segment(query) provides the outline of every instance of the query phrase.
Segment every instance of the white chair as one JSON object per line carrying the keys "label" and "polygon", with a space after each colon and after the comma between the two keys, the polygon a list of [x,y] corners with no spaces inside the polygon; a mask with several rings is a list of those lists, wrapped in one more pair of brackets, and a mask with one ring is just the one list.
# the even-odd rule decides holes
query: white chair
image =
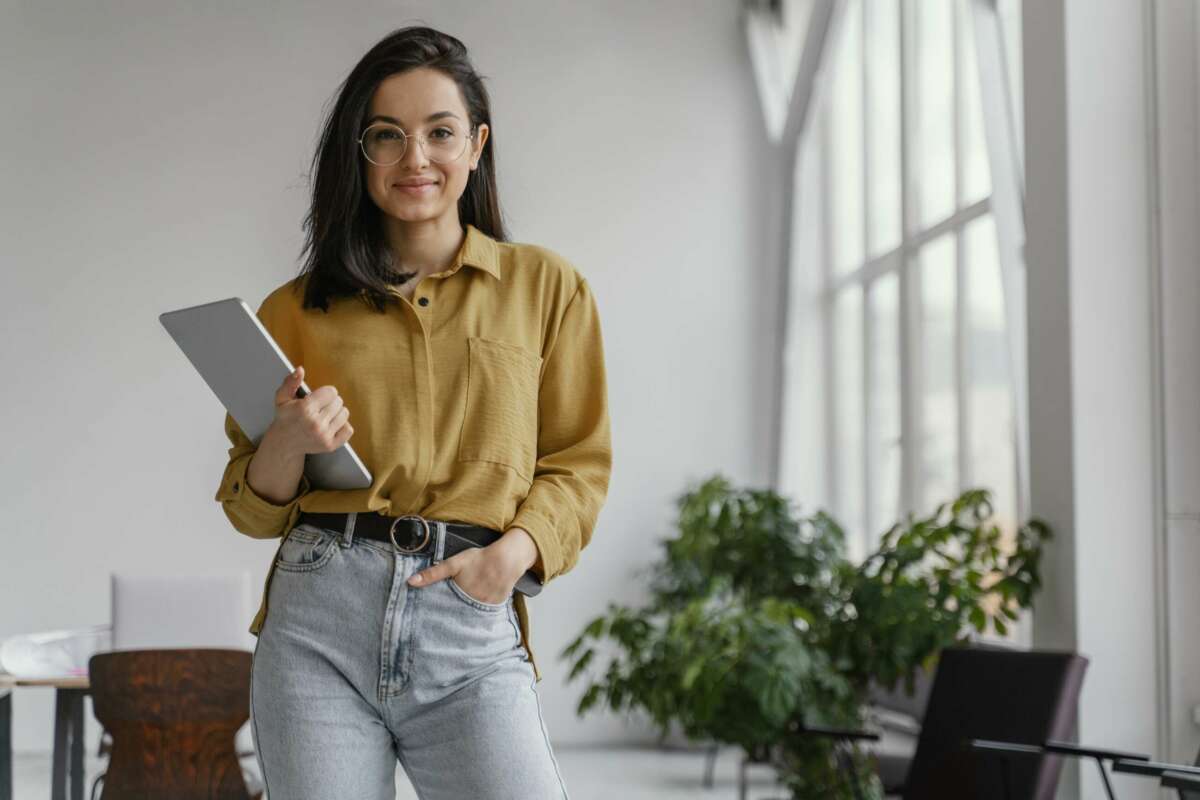
{"label": "white chair", "polygon": [[246,571],[218,573],[154,574],[113,573],[111,579],[112,650],[211,647],[253,650],[255,641],[247,629],[254,610],[251,606],[251,575]]}

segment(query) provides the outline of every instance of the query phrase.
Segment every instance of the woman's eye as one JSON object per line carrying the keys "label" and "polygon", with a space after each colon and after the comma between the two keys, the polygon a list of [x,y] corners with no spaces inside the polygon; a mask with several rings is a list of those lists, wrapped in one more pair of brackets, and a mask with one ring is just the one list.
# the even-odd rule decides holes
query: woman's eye
{"label": "woman's eye", "polygon": [[[435,138],[439,138],[444,139],[453,137],[454,133],[453,131],[445,128],[439,128],[432,132]],[[440,136],[437,134],[445,134]]]}

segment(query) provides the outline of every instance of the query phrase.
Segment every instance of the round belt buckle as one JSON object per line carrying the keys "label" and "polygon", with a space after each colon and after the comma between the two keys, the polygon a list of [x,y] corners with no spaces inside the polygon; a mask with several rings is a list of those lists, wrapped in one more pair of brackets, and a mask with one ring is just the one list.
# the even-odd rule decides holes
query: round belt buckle
{"label": "round belt buckle", "polygon": [[[397,550],[404,553],[417,553],[421,551],[429,541],[430,537],[430,531],[428,523],[422,516],[413,514],[415,515],[404,515],[396,518],[389,528],[389,537]],[[395,532],[396,526],[401,520],[411,518],[420,520],[423,526],[424,532],[424,536],[420,544],[413,548],[400,547],[395,538]]]}

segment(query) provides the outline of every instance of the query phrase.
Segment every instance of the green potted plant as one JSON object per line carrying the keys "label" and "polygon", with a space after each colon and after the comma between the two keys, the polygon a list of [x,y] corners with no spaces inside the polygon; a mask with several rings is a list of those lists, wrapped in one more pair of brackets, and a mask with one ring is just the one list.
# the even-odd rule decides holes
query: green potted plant
{"label": "green potted plant", "polygon": [[794,797],[852,798],[847,774],[853,769],[869,794],[880,793],[871,763],[862,752],[831,739],[802,734],[805,726],[861,727],[870,686],[911,685],[918,668],[930,666],[941,649],[990,628],[1003,635],[1040,586],[1039,560],[1049,529],[1037,519],[1022,525],[1009,543],[993,522],[989,492],[971,489],[924,518],[911,515],[885,532],[878,547],[859,564],[847,560],[844,531],[827,512],[801,517],[788,499],[770,490],[737,488],[718,474],[678,497],[677,536],[661,541],[664,556],[650,568],[650,600],[636,609],[612,603],[604,614],[590,621],[560,655],[571,662],[568,682],[588,678],[576,710],[581,716],[596,706],[646,712],[663,734],[674,724],[691,740],[739,745],[752,759],[773,761]]}

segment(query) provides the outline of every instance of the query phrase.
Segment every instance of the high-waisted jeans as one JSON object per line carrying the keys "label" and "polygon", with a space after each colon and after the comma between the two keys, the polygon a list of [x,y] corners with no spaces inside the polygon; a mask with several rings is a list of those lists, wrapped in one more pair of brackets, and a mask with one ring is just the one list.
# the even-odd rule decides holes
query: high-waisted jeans
{"label": "high-waisted jeans", "polygon": [[409,587],[407,578],[443,557],[441,536],[433,555],[404,555],[387,543],[353,536],[353,517],[346,533],[303,523],[293,528],[281,545],[269,587],[268,612],[254,651],[251,688],[252,732],[269,800],[393,800],[397,759],[422,800],[560,799],[568,797],[542,718],[533,669],[522,643],[512,598],[498,605],[475,600],[449,578],[419,587]]}

